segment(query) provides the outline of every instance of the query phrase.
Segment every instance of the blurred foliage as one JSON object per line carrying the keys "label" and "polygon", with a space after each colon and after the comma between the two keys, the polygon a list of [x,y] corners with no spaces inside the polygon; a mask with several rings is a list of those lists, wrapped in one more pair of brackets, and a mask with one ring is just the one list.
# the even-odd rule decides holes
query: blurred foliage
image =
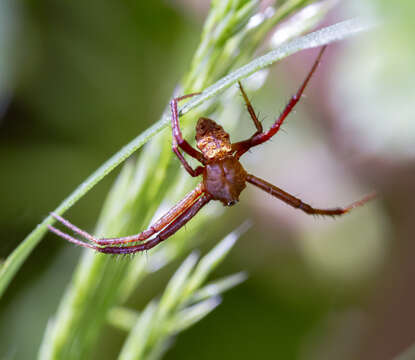
{"label": "blurred foliage", "polygon": [[356,137],[354,147],[367,152],[369,156],[381,156],[394,161],[409,160],[415,158],[415,125],[412,106],[415,102],[414,76],[415,48],[412,36],[415,30],[413,20],[405,14],[413,14],[414,8],[413,2],[407,1],[400,2],[398,6],[388,1],[372,1],[364,6],[358,1],[351,1],[347,6],[350,12],[358,9],[377,19],[381,25],[376,33],[370,33],[362,37],[357,41],[349,44],[350,50],[344,52],[342,59],[338,64],[340,77],[336,79],[333,87],[336,91],[335,95],[343,100],[338,104],[339,112],[342,116],[342,130],[352,133]]}
{"label": "blurred foliage", "polygon": [[[220,294],[229,288],[233,287],[243,281],[246,276],[242,273],[233,275],[202,287],[208,276],[224,259],[235,243],[241,232],[229,235],[217,245],[196,264],[198,257],[194,252],[186,259],[168,283],[162,296],[159,301],[149,303],[143,312],[139,315],[126,313],[124,316],[128,322],[134,325],[126,329],[130,333],[120,353],[119,359],[160,359],[170,347],[174,336],[198,322],[217,307],[220,302]],[[114,320],[119,321],[120,315],[120,310],[125,312],[125,310],[115,308],[109,314]]]}
{"label": "blurred foliage", "polygon": [[[179,78],[190,65],[190,57],[197,45],[201,26],[181,9],[165,1],[46,2],[0,2],[0,88],[0,126],[0,184],[2,204],[0,211],[1,257],[7,256],[33,227],[94,169],[135,135],[157,120]],[[388,291],[376,292],[377,285],[383,281],[382,265],[392,243],[396,254],[411,230],[401,219],[412,214],[400,210],[406,201],[413,202],[413,196],[400,194],[407,188],[395,184],[394,174],[390,172],[381,178],[390,182],[388,198],[334,223],[311,220],[263,195],[248,191],[240,206],[220,220],[218,208],[212,210],[215,223],[203,234],[198,233],[203,218],[178,235],[170,249],[184,252],[207,238],[222,234],[250,214],[257,225],[222,266],[224,273],[243,268],[250,273],[250,280],[226,296],[226,305],[218,308],[199,325],[184,333],[168,355],[172,359],[235,358],[333,359],[381,359],[381,356],[359,356],[359,347],[375,320],[369,310],[378,299],[387,298]],[[346,203],[371,187],[372,178],[354,168],[352,164],[363,160],[358,155],[367,152],[383,161],[393,155],[394,163],[412,161],[414,152],[411,113],[413,88],[411,79],[415,53],[411,36],[414,32],[412,16],[415,5],[410,1],[373,1],[343,4],[333,16],[370,15],[382,22],[378,30],[341,46],[333,69],[328,55],[318,73],[329,73],[330,80],[322,84],[317,75],[302,105],[285,127],[287,133],[243,160],[251,170],[317,205]],[[80,252],[49,235],[33,253],[11,285],[0,304],[0,356],[7,358],[34,358],[49,317],[55,312]],[[312,58],[299,60],[295,57],[292,67],[279,66],[272,75],[278,77],[253,97],[254,105],[268,126],[302,77]],[[140,284],[140,291],[125,287],[120,293],[113,294],[111,283],[106,284],[101,294],[124,297],[131,292],[127,308],[141,308],[159,293],[177,264],[168,265],[168,251],[162,251],[157,258],[141,256],[135,271],[155,271],[166,264],[166,268]],[[187,190],[182,177],[175,174],[176,164],[161,170],[173,175],[171,188],[159,183],[160,194],[139,194],[142,208],[152,204],[145,219],[136,214],[134,229],[127,226],[121,231],[128,232],[144,226],[166,194],[164,209]],[[114,176],[110,176],[68,215],[73,222],[90,229]],[[100,348],[94,358],[116,358],[126,333],[106,328],[100,336]],[[124,183],[134,171],[141,171],[134,159],[126,165],[117,181],[119,191],[128,196],[135,190]],[[239,117],[242,106],[239,98],[236,104],[229,103],[220,117]],[[334,113],[333,128],[352,123],[359,130],[332,132],[325,122]],[[411,342],[412,332],[389,328],[408,342],[404,345],[395,344],[395,354]],[[110,213],[103,214],[97,232],[113,228]],[[146,149],[150,167],[159,161],[160,152]],[[88,275],[97,280],[92,286],[99,287],[107,273]],[[338,139],[354,154],[339,155]],[[92,315],[108,298],[96,299],[96,309],[85,309]],[[127,267],[128,259],[116,260],[116,270]],[[400,266],[393,273],[392,283],[399,282]],[[402,306],[401,312],[413,323],[410,311]],[[389,341],[377,341],[376,347],[382,349]],[[84,261],[91,261],[92,255],[84,254]],[[87,275],[78,271],[79,279]]]}

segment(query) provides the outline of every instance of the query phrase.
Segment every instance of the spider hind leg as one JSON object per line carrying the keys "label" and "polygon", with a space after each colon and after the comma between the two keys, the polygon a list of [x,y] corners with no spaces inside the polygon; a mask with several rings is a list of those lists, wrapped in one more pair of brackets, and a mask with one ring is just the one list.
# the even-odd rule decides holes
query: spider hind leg
{"label": "spider hind leg", "polygon": [[94,247],[94,249],[100,252],[110,254],[130,254],[134,253],[148,250],[154,247],[174,234],[196,215],[200,211],[202,207],[208,203],[211,199],[210,195],[205,194],[198,199],[195,203],[170,224],[155,237],[141,244],[129,246],[116,247],[112,246],[98,247]]}
{"label": "spider hind leg", "polygon": [[[168,228],[191,209],[195,206],[202,197],[200,197],[204,191],[203,185],[199,184],[196,188],[189,193],[166,213],[148,228],[139,234],[129,236],[114,238],[108,238],[98,239],[87,232],[74,225],[56,213],[50,213],[54,218],[75,233],[90,241],[86,242],[77,239],[72,236],[61,231],[51,225],[48,226],[49,230],[66,240],[71,242],[77,245],[93,249],[102,252],[112,252],[103,250],[102,249],[112,247],[115,245],[120,245],[126,248],[125,244],[145,241],[155,234],[159,232],[162,234],[164,230]],[[154,239],[147,242],[143,249],[144,250],[148,248],[148,242],[152,243]]]}
{"label": "spider hind leg", "polygon": [[359,207],[363,205],[375,197],[376,195],[374,192],[357,201],[345,207],[340,207],[336,208],[326,209],[315,208],[306,203],[281,189],[274,185],[269,183],[264,180],[254,176],[255,175],[247,175],[247,182],[251,183],[262,190],[279,199],[291,206],[304,212],[310,215],[319,216],[317,215],[326,216],[340,216],[345,214],[349,212],[354,208]]}

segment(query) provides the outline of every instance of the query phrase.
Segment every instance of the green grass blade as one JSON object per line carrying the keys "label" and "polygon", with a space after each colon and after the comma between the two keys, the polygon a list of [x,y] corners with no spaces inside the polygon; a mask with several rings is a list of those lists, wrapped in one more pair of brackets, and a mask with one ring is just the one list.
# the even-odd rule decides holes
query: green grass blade
{"label": "green grass blade", "polygon": [[193,303],[201,301],[211,297],[217,296],[226,291],[238,285],[247,279],[247,275],[244,271],[239,273],[235,274],[216,281],[210,283],[206,285],[202,288],[195,292],[191,298],[191,302]]}
{"label": "green grass blade", "polygon": [[214,296],[202,301],[183,310],[178,313],[175,318],[172,322],[172,328],[168,330],[174,333],[182,332],[187,329],[201,320],[214,310],[221,302],[221,298],[218,296]]}
{"label": "green grass blade", "polygon": [[151,323],[155,314],[156,308],[156,304],[150,303],[140,316],[137,322],[133,328],[122,349],[119,357],[117,358],[120,360],[132,360],[141,358],[146,348],[148,337],[149,339],[150,334],[147,330],[151,327]]}

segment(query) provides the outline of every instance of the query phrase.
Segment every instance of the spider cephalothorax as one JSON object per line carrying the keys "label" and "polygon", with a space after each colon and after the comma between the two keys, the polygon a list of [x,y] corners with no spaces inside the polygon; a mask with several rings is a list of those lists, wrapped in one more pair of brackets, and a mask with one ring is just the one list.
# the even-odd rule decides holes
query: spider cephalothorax
{"label": "spider cephalothorax", "polygon": [[[89,242],[80,241],[52,226],[49,229],[70,242],[105,253],[118,254],[133,253],[149,249],[171,236],[189,221],[205,205],[212,200],[219,200],[226,206],[230,206],[239,201],[239,196],[245,187],[247,182],[263,190],[293,207],[313,215],[339,216],[348,212],[352,209],[363,204],[374,196],[370,195],[344,208],[320,209],[314,208],[279,188],[245,171],[239,161],[240,157],[251,148],[265,142],[277,133],[285,119],[300,99],[306,86],[317,67],[325,48],[323,47],[304,81],[270,129],[264,132],[261,124],[241,84],[239,86],[248,111],[256,127],[256,132],[249,138],[243,141],[231,144],[229,135],[222,127],[212,120],[207,118],[200,118],[196,127],[196,140],[199,151],[192,147],[182,136],[179,124],[178,101],[197,94],[190,94],[171,100],[172,120],[172,149],[190,175],[194,177],[203,175],[203,181],[182,200],[146,230],[138,234],[121,238],[99,239],[82,230],[56,214],[51,214],[60,222],[89,241]],[[194,170],[185,159],[180,149],[203,164]]]}

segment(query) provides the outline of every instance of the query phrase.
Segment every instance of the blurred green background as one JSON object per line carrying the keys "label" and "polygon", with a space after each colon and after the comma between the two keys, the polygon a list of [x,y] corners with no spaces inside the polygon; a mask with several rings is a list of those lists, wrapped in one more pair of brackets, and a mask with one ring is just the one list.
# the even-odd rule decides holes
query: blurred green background
{"label": "blurred green background", "polygon": [[[347,204],[373,189],[378,190],[379,198],[341,220],[310,218],[254,189],[247,190],[236,208],[226,210],[222,218],[209,226],[214,242],[248,217],[255,223],[218,272],[248,271],[249,280],[225,295],[223,304],[203,321],[179,336],[166,359],[250,359],[254,358],[294,359],[391,359],[415,341],[415,291],[413,287],[415,244],[413,227],[415,212],[415,122],[413,118],[415,63],[413,11],[415,6],[411,1],[374,1],[353,1],[337,6],[325,20],[325,24],[358,15],[376,18],[380,24],[375,31],[330,47],[304,99],[276,139],[248,155],[243,162],[249,170],[316,206],[325,207]],[[168,102],[171,93],[187,67],[199,40],[201,28],[208,9],[209,1],[49,1],[23,1],[1,0],[0,8],[0,258],[6,258],[22,239],[88,175],[119,148],[157,120]],[[81,251],[49,234],[35,250],[11,284],[0,304],[0,358],[31,359],[35,357],[48,320],[55,312]],[[314,57],[315,52],[305,52],[292,57],[274,67],[265,87],[250,96],[265,125],[269,126],[303,78]],[[111,174],[66,215],[75,223],[91,228],[95,222],[104,197],[115,177]],[[102,349],[93,356],[97,359],[114,359],[125,334],[109,327],[102,337]],[[143,287],[135,302],[137,308],[147,299],[160,291],[173,270],[169,268]],[[254,130],[246,113],[241,119],[240,131],[231,136],[238,140]]]}

